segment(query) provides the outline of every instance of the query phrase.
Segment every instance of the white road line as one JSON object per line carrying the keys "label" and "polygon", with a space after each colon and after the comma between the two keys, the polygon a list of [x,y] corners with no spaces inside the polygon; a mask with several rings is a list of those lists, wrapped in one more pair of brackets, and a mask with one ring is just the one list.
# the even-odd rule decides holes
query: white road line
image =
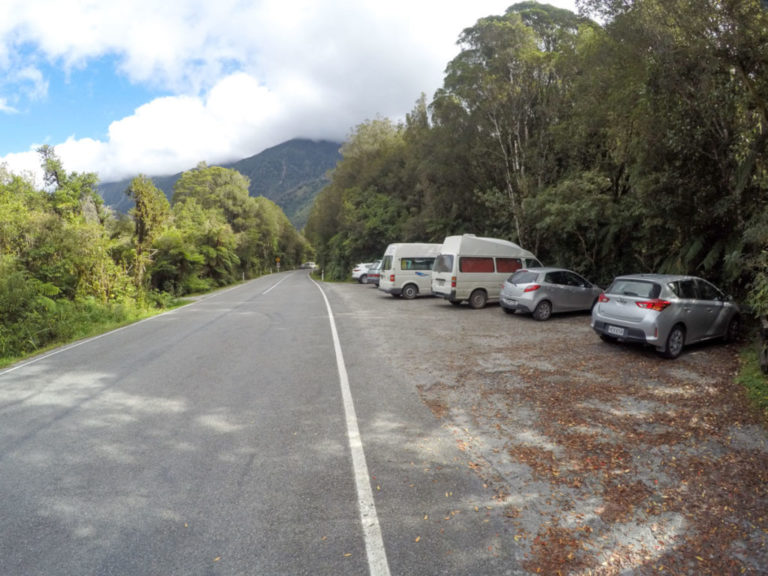
{"label": "white road line", "polygon": [[328,298],[320,285],[310,278],[320,291],[324,299],[328,312],[336,358],[344,407],[348,438],[351,452],[359,509],[367,555],[370,576],[390,576],[388,562],[376,509],[366,461],[347,373],[333,313]]}
{"label": "white road line", "polygon": [[[206,294],[200,298],[184,306],[177,308],[152,316],[143,319],[116,329],[57,348],[49,352],[12,366],[6,369],[0,371],[0,376],[13,372],[59,354],[86,344],[131,328],[143,323],[176,313],[177,311],[200,302],[216,297],[245,286],[254,280],[249,280],[251,281]],[[260,294],[265,295],[290,276],[286,276]]]}
{"label": "white road line", "polygon": [[267,294],[290,276],[291,275],[287,275],[284,277],[265,291],[260,294],[265,295]]}
{"label": "white road line", "polygon": [[168,314],[174,311],[169,311],[158,315],[149,317],[115,329],[105,333],[81,340],[68,345],[64,345],[40,356],[35,357],[29,360],[13,366],[4,370],[0,370],[0,376],[13,372],[20,369],[37,363],[48,358],[111,335],[152,320],[160,316]]}

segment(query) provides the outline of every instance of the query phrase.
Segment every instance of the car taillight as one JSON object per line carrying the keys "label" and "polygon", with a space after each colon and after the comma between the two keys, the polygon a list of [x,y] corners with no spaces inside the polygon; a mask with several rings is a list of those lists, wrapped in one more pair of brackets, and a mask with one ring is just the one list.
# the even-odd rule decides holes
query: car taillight
{"label": "car taillight", "polygon": [[456,277],[452,277],[451,280],[451,288],[456,288]]}
{"label": "car taillight", "polygon": [[610,300],[606,295],[605,293],[601,293],[598,299],[599,302],[609,302]]}
{"label": "car taillight", "polygon": [[389,281],[393,283],[395,282],[395,275],[393,274],[391,274],[389,278]]}
{"label": "car taillight", "polygon": [[637,306],[643,309],[658,311],[662,311],[672,303],[665,300],[657,299],[652,300],[635,302]]}
{"label": "car taillight", "polygon": [[529,286],[524,289],[524,292],[530,292],[538,290],[541,286],[537,284],[534,284]]}

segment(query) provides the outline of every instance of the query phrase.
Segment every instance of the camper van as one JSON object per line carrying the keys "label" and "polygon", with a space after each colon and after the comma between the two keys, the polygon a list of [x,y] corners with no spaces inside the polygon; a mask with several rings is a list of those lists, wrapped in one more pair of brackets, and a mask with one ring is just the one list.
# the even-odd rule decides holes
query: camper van
{"label": "camper van", "polygon": [[447,299],[455,306],[466,300],[471,307],[477,309],[482,308],[489,302],[498,301],[503,283],[516,270],[527,267],[540,267],[541,264],[532,253],[509,241],[500,239],[480,237],[470,234],[466,234],[459,236],[450,236],[445,238],[433,268],[431,289],[434,295]]}
{"label": "camper van", "polygon": [[394,296],[411,299],[420,294],[431,295],[431,271],[436,257],[441,249],[441,244],[415,243],[395,243],[388,246],[383,257],[380,273],[379,284],[380,289]]}

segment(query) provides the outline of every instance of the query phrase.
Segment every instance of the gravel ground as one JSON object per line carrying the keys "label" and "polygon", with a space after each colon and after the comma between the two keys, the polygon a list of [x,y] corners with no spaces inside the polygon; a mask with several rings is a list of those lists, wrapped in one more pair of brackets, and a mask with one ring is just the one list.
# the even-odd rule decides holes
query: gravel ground
{"label": "gravel ground", "polygon": [[738,365],[735,348],[717,343],[688,348],[677,360],[664,360],[648,347],[603,343],[589,327],[589,314],[557,316],[546,322],[535,322],[530,316],[506,314],[494,304],[478,311],[429,297],[404,302],[366,285],[336,285],[350,308],[371,319],[369,336],[384,355],[397,359],[430,409],[456,439],[456,449],[465,453],[474,471],[494,490],[509,538],[523,550],[522,566],[532,574],[614,575],[677,574],[704,575],[768,574],[768,433],[732,379]]}

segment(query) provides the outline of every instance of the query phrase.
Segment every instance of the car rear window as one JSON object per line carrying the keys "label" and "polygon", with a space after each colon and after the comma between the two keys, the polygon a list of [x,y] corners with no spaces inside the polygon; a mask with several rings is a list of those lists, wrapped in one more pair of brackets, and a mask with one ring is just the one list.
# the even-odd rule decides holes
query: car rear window
{"label": "car rear window", "polygon": [[526,270],[520,270],[508,278],[508,282],[515,284],[525,284],[534,283],[538,277],[538,273]]}
{"label": "car rear window", "polygon": [[655,282],[631,279],[616,279],[611,285],[606,292],[610,294],[624,295],[625,296],[647,298],[657,298],[661,291],[661,286]]}
{"label": "car rear window", "polygon": [[452,272],[453,268],[454,256],[451,254],[440,254],[435,260],[433,267],[433,272]]}

